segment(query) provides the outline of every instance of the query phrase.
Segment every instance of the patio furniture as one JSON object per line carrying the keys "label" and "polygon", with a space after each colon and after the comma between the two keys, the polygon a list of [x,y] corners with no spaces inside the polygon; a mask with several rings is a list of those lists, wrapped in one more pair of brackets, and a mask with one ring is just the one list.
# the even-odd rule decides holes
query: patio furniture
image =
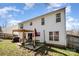
{"label": "patio furniture", "polygon": [[17,35],[17,37],[15,37],[11,40],[14,40],[11,42],[19,42],[19,38],[20,39]]}

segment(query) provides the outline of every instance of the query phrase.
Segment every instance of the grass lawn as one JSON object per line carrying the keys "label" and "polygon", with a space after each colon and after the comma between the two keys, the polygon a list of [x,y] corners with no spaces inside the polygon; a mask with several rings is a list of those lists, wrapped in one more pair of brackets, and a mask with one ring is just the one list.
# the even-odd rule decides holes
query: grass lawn
{"label": "grass lawn", "polygon": [[62,49],[54,47],[48,48],[47,47],[47,46],[40,49],[38,51],[34,51],[22,48],[19,48],[19,45],[18,47],[16,43],[12,43],[11,40],[2,40],[4,41],[0,42],[0,56],[29,56],[40,55],[53,56],[79,56],[79,53],[75,52],[71,49],[66,48],[68,49]]}

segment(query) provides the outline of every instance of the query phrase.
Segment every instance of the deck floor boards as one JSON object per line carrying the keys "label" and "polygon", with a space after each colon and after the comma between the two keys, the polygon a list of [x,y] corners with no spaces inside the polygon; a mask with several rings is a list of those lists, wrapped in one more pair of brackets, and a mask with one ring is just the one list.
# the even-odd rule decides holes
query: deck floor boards
{"label": "deck floor boards", "polygon": [[33,45],[26,45],[25,48],[33,50],[36,50],[42,47],[43,46],[45,45],[43,44],[42,44],[35,46],[35,47],[34,49]]}

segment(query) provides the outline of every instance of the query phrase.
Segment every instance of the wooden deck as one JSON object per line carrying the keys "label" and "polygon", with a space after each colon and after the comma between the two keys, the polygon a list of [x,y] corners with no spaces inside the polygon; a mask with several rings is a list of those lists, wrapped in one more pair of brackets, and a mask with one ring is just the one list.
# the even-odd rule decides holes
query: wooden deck
{"label": "wooden deck", "polygon": [[43,43],[39,43],[41,44],[35,46],[35,47],[34,49],[33,45],[29,44],[25,45],[25,48],[32,50],[34,50],[34,51],[39,49],[45,45]]}

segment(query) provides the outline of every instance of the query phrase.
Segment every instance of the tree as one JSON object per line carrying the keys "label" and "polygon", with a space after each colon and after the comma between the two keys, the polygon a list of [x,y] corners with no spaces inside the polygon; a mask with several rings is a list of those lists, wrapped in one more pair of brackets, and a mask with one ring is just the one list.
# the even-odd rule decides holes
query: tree
{"label": "tree", "polygon": [[2,32],[2,27],[0,25],[0,32]]}

